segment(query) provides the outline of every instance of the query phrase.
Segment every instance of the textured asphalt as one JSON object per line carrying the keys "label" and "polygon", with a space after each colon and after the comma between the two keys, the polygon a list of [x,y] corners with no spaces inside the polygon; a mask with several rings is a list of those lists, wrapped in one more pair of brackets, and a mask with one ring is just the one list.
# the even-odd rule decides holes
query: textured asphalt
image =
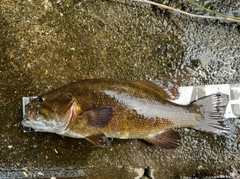
{"label": "textured asphalt", "polygon": [[[48,178],[52,177],[71,178],[153,178],[214,177],[234,177],[240,173],[240,155],[239,151],[240,141],[240,120],[231,120],[235,129],[229,138],[211,135],[188,129],[177,129],[182,137],[182,146],[175,150],[163,150],[139,140],[113,140],[113,148],[107,149],[98,148],[83,139],[74,139],[47,133],[23,133],[20,123],[22,119],[21,97],[26,96],[35,96],[81,79],[96,78],[110,78],[132,80],[158,80],[184,86],[191,85],[231,83],[239,83],[240,79],[240,29],[239,24],[222,21],[197,19],[158,9],[146,4],[121,1],[72,1],[68,0],[64,1],[21,1],[1,0],[0,5],[0,178]],[[215,10],[227,14],[234,14],[240,16],[239,1],[230,3],[215,1],[203,4]],[[207,14],[201,10],[181,0],[177,5],[171,1],[166,1],[172,6],[198,14]]]}

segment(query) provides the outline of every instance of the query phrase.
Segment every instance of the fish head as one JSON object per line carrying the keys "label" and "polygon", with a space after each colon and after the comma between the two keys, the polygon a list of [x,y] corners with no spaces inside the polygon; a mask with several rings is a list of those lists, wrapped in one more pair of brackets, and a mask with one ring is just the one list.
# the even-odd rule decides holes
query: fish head
{"label": "fish head", "polygon": [[63,94],[52,96],[50,95],[52,94],[47,94],[40,96],[36,98],[26,105],[27,117],[27,118],[22,121],[22,125],[25,127],[29,127],[33,129],[34,129],[34,131],[46,132],[50,132],[54,133],[63,134],[76,117],[80,111],[80,109],[77,105],[77,101],[76,98],[70,93],[68,92]]}

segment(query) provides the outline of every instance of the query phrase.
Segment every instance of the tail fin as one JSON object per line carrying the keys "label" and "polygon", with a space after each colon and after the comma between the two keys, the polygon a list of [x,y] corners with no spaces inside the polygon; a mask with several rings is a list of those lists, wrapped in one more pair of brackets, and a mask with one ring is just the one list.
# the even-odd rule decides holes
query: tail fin
{"label": "tail fin", "polygon": [[191,103],[201,106],[202,106],[202,109],[204,120],[202,120],[196,128],[198,130],[211,133],[224,135],[228,135],[230,131],[230,123],[224,116],[228,102],[229,102],[229,96],[225,94],[219,93],[211,95],[199,99]]}

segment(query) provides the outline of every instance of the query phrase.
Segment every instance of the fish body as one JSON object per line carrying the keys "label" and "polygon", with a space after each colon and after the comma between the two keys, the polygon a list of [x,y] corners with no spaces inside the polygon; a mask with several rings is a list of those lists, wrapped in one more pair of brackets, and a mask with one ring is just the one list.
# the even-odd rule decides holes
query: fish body
{"label": "fish body", "polygon": [[35,99],[26,106],[28,113],[28,118],[22,121],[23,126],[32,128],[36,131],[56,133],[60,135],[76,138],[84,138],[98,146],[105,147],[110,147],[110,141],[108,138],[133,139],[143,139],[160,147],[168,149],[172,149],[179,146],[181,137],[178,132],[172,129],[178,127],[187,127],[216,134],[228,133],[229,129],[228,121],[224,118],[224,114],[228,101],[228,95],[222,94],[215,94],[205,97],[193,102],[186,106],[176,104],[171,101],[178,97],[178,90],[174,87],[165,87],[162,83],[147,81],[129,81],[102,79],[95,79],[93,80],[83,80],[63,87],[48,93],[42,95]]}

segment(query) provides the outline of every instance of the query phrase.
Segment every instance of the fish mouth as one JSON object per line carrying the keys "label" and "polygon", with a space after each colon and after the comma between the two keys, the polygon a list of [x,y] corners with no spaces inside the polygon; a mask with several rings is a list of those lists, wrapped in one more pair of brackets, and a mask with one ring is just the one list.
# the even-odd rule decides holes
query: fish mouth
{"label": "fish mouth", "polygon": [[36,111],[34,107],[33,108],[33,104],[29,103],[25,106],[25,116],[24,114],[25,118],[21,121],[21,123],[23,127],[23,132],[33,132],[34,130],[34,129],[33,125],[31,121],[33,121],[36,115]]}
{"label": "fish mouth", "polygon": [[30,120],[27,118],[26,118],[22,120],[21,123],[23,127],[23,132],[34,132],[35,131]]}
{"label": "fish mouth", "polygon": [[36,116],[37,111],[33,104],[32,103],[28,103],[25,107],[25,114],[27,115],[24,117],[30,120],[34,120]]}

